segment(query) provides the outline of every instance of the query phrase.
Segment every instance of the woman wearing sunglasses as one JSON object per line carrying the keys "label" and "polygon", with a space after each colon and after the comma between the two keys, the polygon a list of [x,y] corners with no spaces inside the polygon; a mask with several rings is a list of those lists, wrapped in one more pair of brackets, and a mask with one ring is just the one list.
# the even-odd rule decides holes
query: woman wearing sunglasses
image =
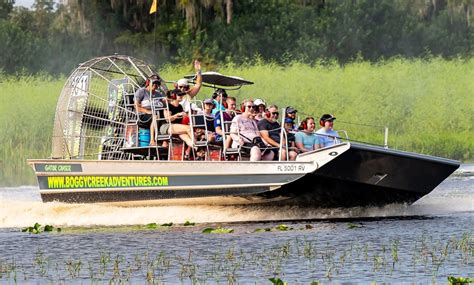
{"label": "woman wearing sunglasses", "polygon": [[183,117],[187,114],[183,111],[183,106],[179,103],[184,99],[182,98],[186,94],[178,89],[175,89],[167,92],[168,110],[164,110],[164,117],[168,123],[165,123],[160,126],[160,134],[165,135],[169,134],[172,135],[178,135],[188,146],[192,147],[191,130],[189,125],[182,124]]}
{"label": "woman wearing sunglasses", "polygon": [[246,99],[243,103],[243,111],[241,115],[237,115],[232,121],[231,128],[230,128],[232,140],[233,140],[232,147],[236,148],[240,145],[243,152],[250,154],[250,161],[269,160],[273,160],[274,154],[272,151],[265,149],[265,145],[257,145],[256,141],[261,142],[258,144],[265,144],[262,139],[255,118],[258,112],[258,107],[254,105],[252,100]]}

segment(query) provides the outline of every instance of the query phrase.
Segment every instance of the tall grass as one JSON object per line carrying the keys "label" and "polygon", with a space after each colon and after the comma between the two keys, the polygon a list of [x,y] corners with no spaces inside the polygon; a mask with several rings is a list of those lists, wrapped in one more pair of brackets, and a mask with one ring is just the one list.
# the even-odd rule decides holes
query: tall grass
{"label": "tall grass", "polygon": [[[342,67],[334,63],[322,63],[311,66],[297,61],[287,66],[260,62],[246,66],[229,65],[206,69],[237,76],[253,81],[255,85],[227,93],[240,99],[249,98],[263,98],[269,103],[275,103],[280,107],[291,105],[297,108],[300,117],[309,116],[319,117],[324,113],[331,113],[337,117],[335,128],[347,130],[351,139],[383,144],[383,126],[389,127],[389,147],[398,149],[423,153],[467,161],[474,157],[474,59],[448,61],[438,58],[427,60],[417,60],[395,59],[374,64],[362,61],[349,64]],[[52,128],[56,102],[65,79],[52,79],[45,76],[28,77],[24,76],[19,78],[6,78],[0,84],[2,102],[0,106],[0,158],[1,162],[0,185],[34,184],[33,173],[26,164],[26,158],[42,158],[50,156]],[[158,66],[162,77],[168,80],[176,80],[192,71],[188,66]],[[212,90],[203,88],[197,98],[211,97]]]}
{"label": "tall grass", "polygon": [[64,83],[65,79],[53,79],[46,76],[39,76],[33,77],[24,76],[17,78],[8,78],[3,80],[0,84],[0,96],[1,100],[0,113],[0,185],[10,185],[33,184],[35,181],[33,172],[26,163],[26,158],[42,158],[49,157],[51,152],[51,142],[52,130],[57,99]]}

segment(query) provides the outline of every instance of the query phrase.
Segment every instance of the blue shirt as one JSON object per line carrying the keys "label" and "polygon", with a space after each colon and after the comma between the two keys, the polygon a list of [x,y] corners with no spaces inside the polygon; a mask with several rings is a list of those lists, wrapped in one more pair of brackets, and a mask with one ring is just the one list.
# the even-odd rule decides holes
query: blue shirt
{"label": "blue shirt", "polygon": [[[323,147],[326,147],[334,145],[336,142],[334,137],[339,137],[338,133],[336,131],[332,130],[327,130],[323,128],[320,128],[316,133],[316,134],[320,134],[319,139],[319,140]],[[328,136],[332,136],[333,137],[328,137]]]}
{"label": "blue shirt", "polygon": [[313,133],[310,133],[302,132],[301,131],[295,134],[295,142],[298,143],[303,143],[304,148],[309,151],[314,150],[314,145],[315,145],[320,143],[317,135]]}
{"label": "blue shirt", "polygon": [[224,106],[217,101],[218,100],[213,99],[214,107],[211,114],[216,115],[216,113],[221,112],[219,111],[224,111],[226,110]]}
{"label": "blue shirt", "polygon": [[[217,127],[220,127],[222,131],[224,131],[221,120],[220,112],[218,113],[216,113],[214,119],[214,128],[217,129]],[[226,112],[223,113],[224,121],[229,122],[227,121],[232,121],[232,116]],[[220,141],[222,140],[222,136],[216,133],[216,141]]]}

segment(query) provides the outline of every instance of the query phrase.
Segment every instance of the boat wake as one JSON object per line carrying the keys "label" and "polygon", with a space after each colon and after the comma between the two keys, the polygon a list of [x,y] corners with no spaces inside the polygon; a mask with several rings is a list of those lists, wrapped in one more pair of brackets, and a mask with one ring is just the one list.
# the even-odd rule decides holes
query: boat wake
{"label": "boat wake", "polygon": [[430,194],[412,205],[403,205],[397,204],[378,207],[324,209],[316,208],[306,208],[286,206],[263,206],[259,205],[235,206],[185,206],[167,205],[163,206],[151,205],[130,205],[134,207],[121,205],[95,204],[68,204],[56,202],[46,203],[41,202],[37,187],[17,187],[15,188],[0,188],[0,195],[1,203],[0,210],[0,227],[7,228],[30,226],[37,222],[41,224],[51,224],[56,226],[69,227],[84,226],[88,227],[101,226],[136,225],[151,223],[170,223],[181,224],[187,221],[198,223],[215,223],[276,221],[299,220],[376,218],[443,215],[458,212],[474,212],[474,195],[473,191],[458,192],[452,189],[448,192],[441,189]]}

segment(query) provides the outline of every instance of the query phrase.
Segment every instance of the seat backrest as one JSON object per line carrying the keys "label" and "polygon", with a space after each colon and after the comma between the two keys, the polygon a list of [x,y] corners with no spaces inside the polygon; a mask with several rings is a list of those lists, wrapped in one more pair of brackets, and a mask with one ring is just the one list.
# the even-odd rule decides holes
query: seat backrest
{"label": "seat backrest", "polygon": [[159,131],[160,127],[164,124],[171,124],[171,122],[169,118],[165,118],[164,113],[165,110],[169,111],[168,100],[164,97],[160,97],[158,98],[152,98],[151,108],[155,118],[154,123],[156,128],[156,132],[155,132],[157,141],[158,140],[168,140],[171,138],[171,134],[163,134],[159,133]]}
{"label": "seat backrest", "polygon": [[[192,135],[192,141],[194,146],[207,146],[209,142],[208,131],[208,126],[206,123],[206,119],[205,115],[201,112],[197,113],[189,107],[188,114],[190,121],[189,125],[190,125]],[[190,106],[194,106],[201,110],[204,110],[204,105],[202,101],[194,99],[190,101]],[[196,136],[197,130],[202,130],[198,137]]]}

